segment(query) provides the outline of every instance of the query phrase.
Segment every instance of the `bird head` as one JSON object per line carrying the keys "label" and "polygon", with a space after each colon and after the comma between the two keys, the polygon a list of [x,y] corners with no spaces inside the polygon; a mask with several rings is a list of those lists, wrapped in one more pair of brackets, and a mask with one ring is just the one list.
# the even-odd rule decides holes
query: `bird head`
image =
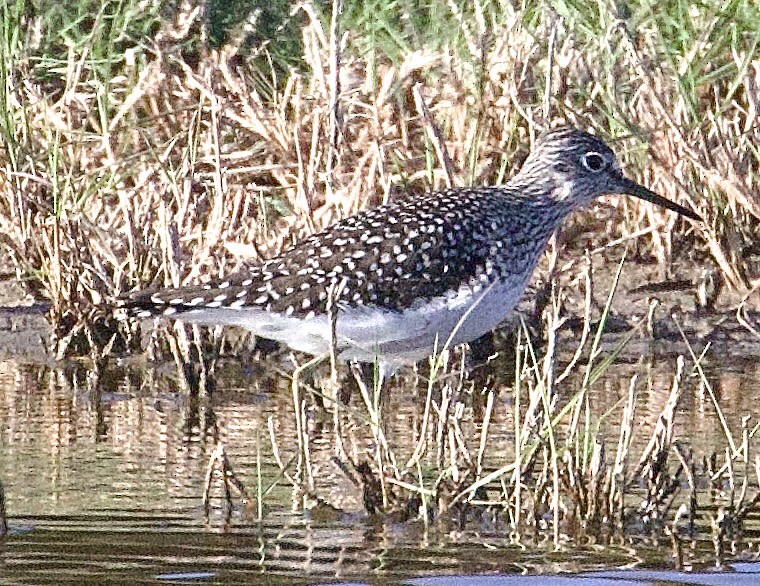
{"label": "bird head", "polygon": [[630,195],[668,209],[696,221],[701,221],[700,217],[692,211],[661,196],[628,178],[623,174],[614,152],[599,138],[586,132],[570,127],[564,127],[547,133],[540,138],[525,163],[518,176],[523,181],[543,184],[544,191],[551,193],[552,199],[563,202],[571,209],[583,207],[599,196],[614,194]]}

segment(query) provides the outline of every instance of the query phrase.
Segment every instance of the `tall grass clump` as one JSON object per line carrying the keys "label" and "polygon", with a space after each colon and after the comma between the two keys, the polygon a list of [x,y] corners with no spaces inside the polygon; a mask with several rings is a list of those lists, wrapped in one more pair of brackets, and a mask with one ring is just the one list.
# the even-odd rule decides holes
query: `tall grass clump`
{"label": "tall grass clump", "polygon": [[[360,397],[344,402],[330,398],[293,376],[293,396],[298,442],[293,442],[293,427],[269,421],[271,445],[283,479],[292,484],[295,498],[340,510],[349,498],[335,487],[334,468],[351,480],[366,511],[375,524],[411,524],[427,531],[473,534],[490,543],[520,543],[549,549],[617,544],[635,548],[668,542],[677,568],[712,562],[722,566],[731,554],[751,548],[751,529],[744,526],[760,500],[760,469],[755,436],[760,425],[749,417],[724,412],[703,370],[704,356],[698,356],[683,336],[688,355],[666,360],[674,369],[660,377],[638,363],[626,370],[615,364],[631,341],[644,335],[645,320],[610,344],[602,344],[622,269],[622,262],[598,316],[590,297],[584,309],[585,335],[577,341],[563,333],[565,290],[555,289],[543,318],[547,337],[539,346],[524,322],[518,330],[513,380],[498,378],[485,385],[475,370],[469,374],[460,354],[442,345],[419,385],[396,379],[380,394],[359,374]],[[701,422],[717,430],[717,438],[695,438],[692,429],[682,429],[684,413],[699,409]],[[321,427],[315,438],[303,431],[306,412],[333,411],[333,425]],[[591,289],[590,268],[581,288]],[[699,406],[688,404],[701,394],[706,398]]]}

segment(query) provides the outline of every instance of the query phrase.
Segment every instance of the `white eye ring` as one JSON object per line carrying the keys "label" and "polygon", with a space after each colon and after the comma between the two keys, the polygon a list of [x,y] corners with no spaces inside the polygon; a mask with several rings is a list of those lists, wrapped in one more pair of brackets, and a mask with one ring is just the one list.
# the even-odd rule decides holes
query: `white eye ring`
{"label": "white eye ring", "polygon": [[590,151],[581,156],[580,161],[584,168],[594,173],[599,172],[607,168],[609,164],[608,159],[603,155],[594,151]]}

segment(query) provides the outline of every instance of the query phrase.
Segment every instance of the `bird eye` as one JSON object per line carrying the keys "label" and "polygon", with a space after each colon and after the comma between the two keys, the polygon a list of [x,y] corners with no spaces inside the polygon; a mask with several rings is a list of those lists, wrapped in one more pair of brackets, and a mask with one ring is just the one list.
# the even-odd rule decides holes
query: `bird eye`
{"label": "bird eye", "polygon": [[598,172],[606,168],[608,164],[607,160],[601,153],[590,151],[581,156],[580,161],[584,168],[592,172]]}

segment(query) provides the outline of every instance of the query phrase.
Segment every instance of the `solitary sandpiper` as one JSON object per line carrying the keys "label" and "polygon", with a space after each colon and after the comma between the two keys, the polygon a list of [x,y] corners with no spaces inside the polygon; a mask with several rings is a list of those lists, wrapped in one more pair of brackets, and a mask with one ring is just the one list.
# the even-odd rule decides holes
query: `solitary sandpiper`
{"label": "solitary sandpiper", "polygon": [[623,176],[613,151],[597,137],[574,128],[562,128],[543,135],[515,177],[503,186],[454,188],[400,200],[351,216],[302,241],[282,254],[228,278],[193,287],[139,291],[123,297],[120,303],[136,316],[173,315],[187,323],[236,325],[314,356],[329,353],[332,339],[339,359],[364,362],[379,361],[386,370],[421,360],[443,346],[469,342],[495,328],[512,310],[522,295],[552,233],[568,214],[604,194],[628,194],[664,207],[696,221],[700,216]]}

